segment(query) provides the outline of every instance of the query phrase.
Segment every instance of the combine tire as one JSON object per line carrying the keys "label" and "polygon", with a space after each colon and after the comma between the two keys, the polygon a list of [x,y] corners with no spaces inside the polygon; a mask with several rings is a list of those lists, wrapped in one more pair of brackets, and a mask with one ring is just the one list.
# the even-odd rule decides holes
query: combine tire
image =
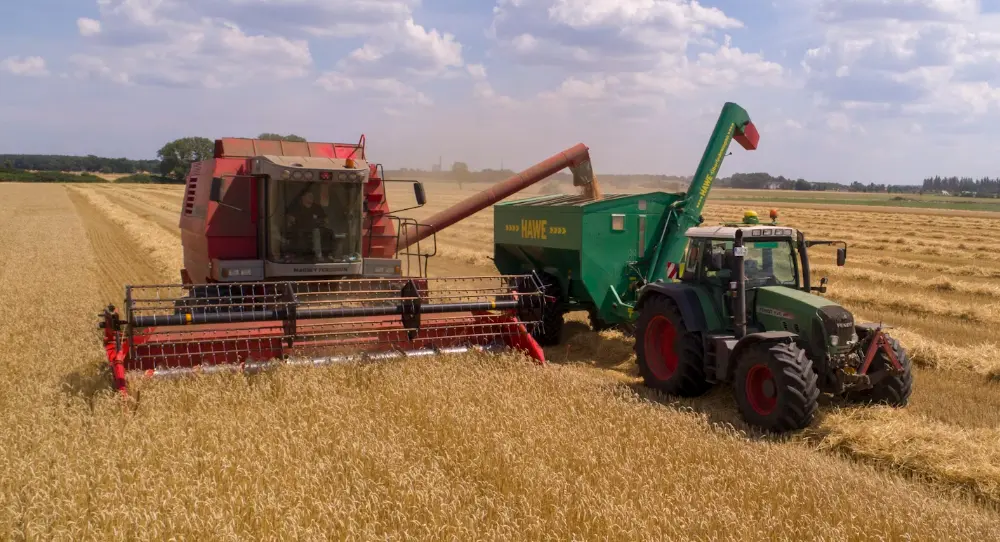
{"label": "combine tire", "polygon": [[[897,359],[904,369],[903,375],[888,375],[875,384],[873,388],[856,392],[850,392],[847,397],[856,402],[884,404],[895,407],[903,407],[907,405],[912,389],[912,380],[911,361],[908,355],[896,339],[886,336],[886,339],[893,350]],[[891,367],[891,362],[883,350],[880,349],[876,352],[867,374],[873,374],[885,368]],[[865,348],[860,351],[865,352]]]}
{"label": "combine tire", "polygon": [[702,395],[712,386],[705,378],[703,345],[697,334],[688,331],[680,313],[672,301],[664,296],[656,295],[646,301],[636,324],[636,344],[637,364],[646,386],[672,395],[691,397]]}
{"label": "combine tire", "polygon": [[818,377],[804,351],[794,343],[759,343],[748,348],[740,357],[734,376],[734,391],[736,400],[745,422],[766,430],[779,433],[804,428],[811,423],[817,409],[817,402],[820,392],[817,385]]}

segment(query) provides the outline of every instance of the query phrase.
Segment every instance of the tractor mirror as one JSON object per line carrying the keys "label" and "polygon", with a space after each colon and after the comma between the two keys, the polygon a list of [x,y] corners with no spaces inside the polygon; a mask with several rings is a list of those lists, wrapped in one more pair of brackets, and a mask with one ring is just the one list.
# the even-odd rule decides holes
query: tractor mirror
{"label": "tractor mirror", "polygon": [[209,199],[213,202],[221,202],[222,198],[221,195],[222,183],[222,179],[218,177],[214,177],[211,182],[210,189],[210,194]]}
{"label": "tractor mirror", "polygon": [[846,248],[837,248],[837,266],[844,266],[846,261]]}
{"label": "tractor mirror", "polygon": [[413,184],[415,198],[418,206],[423,206],[426,202],[426,197],[424,189],[422,183],[418,181]]}
{"label": "tractor mirror", "polygon": [[710,265],[710,271],[718,271],[722,270],[725,264],[725,255],[722,253],[716,252],[711,254]]}

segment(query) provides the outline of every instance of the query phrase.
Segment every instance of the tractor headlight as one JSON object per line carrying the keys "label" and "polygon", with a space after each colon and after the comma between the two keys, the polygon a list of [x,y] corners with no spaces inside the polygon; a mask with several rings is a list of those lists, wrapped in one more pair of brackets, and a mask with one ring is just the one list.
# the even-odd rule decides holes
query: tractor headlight
{"label": "tractor headlight", "polygon": [[858,342],[859,338],[856,332],[853,332],[851,337],[851,341],[849,341],[853,344]]}
{"label": "tractor headlight", "polygon": [[831,346],[837,346],[839,343],[839,337],[836,335],[831,335],[830,338],[830,342]]}

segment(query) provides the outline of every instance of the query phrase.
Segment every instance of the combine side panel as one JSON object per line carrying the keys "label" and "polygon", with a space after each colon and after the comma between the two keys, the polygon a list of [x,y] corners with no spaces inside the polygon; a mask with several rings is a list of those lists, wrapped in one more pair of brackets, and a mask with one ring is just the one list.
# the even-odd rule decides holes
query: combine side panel
{"label": "combine side panel", "polygon": [[377,176],[377,165],[371,164],[369,180],[365,186],[365,197],[368,213],[364,221],[362,247],[363,257],[386,258],[393,258],[396,253],[396,230],[394,222],[388,218],[390,212],[384,183],[381,178]]}

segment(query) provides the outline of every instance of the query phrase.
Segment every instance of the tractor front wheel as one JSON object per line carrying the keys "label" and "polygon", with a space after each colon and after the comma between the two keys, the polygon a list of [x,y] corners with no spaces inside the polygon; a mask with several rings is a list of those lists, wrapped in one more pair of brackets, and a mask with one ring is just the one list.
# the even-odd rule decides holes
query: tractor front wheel
{"label": "tractor front wheel", "polygon": [[817,384],[818,378],[804,350],[794,343],[761,343],[750,346],[739,357],[734,377],[734,391],[737,404],[745,421],[750,424],[772,432],[783,432],[801,429],[811,423],[817,409],[817,402],[820,392]]}
{"label": "tractor front wheel", "polygon": [[706,379],[704,369],[704,350],[700,337],[688,330],[678,309],[670,299],[661,295],[655,295],[645,302],[640,316],[636,322],[635,345],[639,370],[646,386],[674,395],[689,397],[703,395],[711,386]]}

